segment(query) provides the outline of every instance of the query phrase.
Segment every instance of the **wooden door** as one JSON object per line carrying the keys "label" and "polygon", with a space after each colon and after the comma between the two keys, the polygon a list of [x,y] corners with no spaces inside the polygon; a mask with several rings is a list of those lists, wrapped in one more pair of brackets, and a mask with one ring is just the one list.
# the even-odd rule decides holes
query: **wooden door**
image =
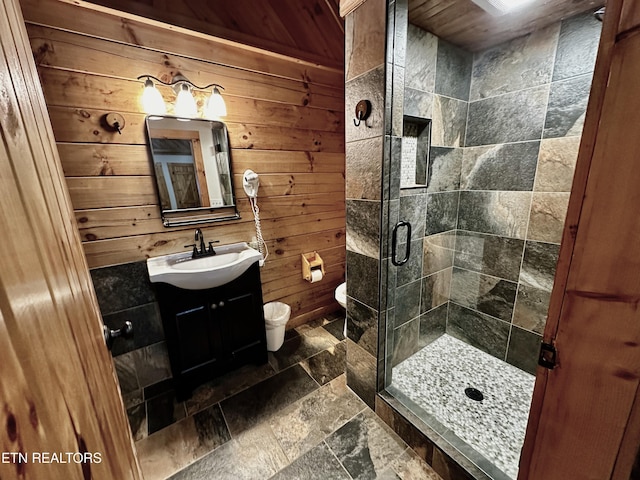
{"label": "wooden door", "polygon": [[154,163],[154,167],[158,192],[160,199],[161,210],[171,210],[171,202],[169,193],[165,177],[163,168],[162,163]]}
{"label": "wooden door", "polygon": [[174,194],[176,199],[177,209],[190,208],[196,208],[201,206],[198,191],[198,187],[196,183],[194,164],[176,163],[171,162],[167,163]]}
{"label": "wooden door", "polygon": [[640,441],[640,242],[640,35],[637,0],[608,0],[600,48],[570,202],[544,340],[557,348],[557,367],[550,371],[539,367],[528,428],[522,455],[519,479],[578,479],[582,480],[629,479]]}
{"label": "wooden door", "polygon": [[0,0],[0,233],[0,450],[0,476],[3,480],[22,479],[72,480],[77,479],[141,479],[140,473],[111,358],[104,344],[99,310],[80,241],[29,43],[17,0]]}
{"label": "wooden door", "polygon": [[[211,204],[206,175],[206,169],[200,137],[200,131],[195,130],[162,129],[155,127],[153,129],[154,140],[166,139],[170,141],[172,146],[179,145],[188,145],[189,149],[185,149],[180,153],[190,155],[193,160],[193,166],[195,173],[196,193],[199,194],[199,205],[196,207],[209,207]],[[189,143],[180,142],[182,140]],[[189,208],[187,207],[177,207],[180,208]],[[169,153],[165,151],[164,154]]]}

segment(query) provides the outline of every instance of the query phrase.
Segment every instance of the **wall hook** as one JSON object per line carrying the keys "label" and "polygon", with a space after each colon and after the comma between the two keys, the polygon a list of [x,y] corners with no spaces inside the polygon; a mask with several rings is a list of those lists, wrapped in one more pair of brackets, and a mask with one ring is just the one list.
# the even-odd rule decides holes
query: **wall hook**
{"label": "wall hook", "polygon": [[362,121],[364,120],[366,126],[366,119],[370,116],[371,112],[371,102],[368,100],[362,100],[357,103],[355,110],[355,114],[356,118],[353,121],[355,126],[359,127]]}
{"label": "wall hook", "polygon": [[124,129],[125,123],[124,117],[118,113],[111,112],[104,115],[103,118],[104,123],[107,127],[113,131],[117,131],[120,134],[122,134],[122,130]]}

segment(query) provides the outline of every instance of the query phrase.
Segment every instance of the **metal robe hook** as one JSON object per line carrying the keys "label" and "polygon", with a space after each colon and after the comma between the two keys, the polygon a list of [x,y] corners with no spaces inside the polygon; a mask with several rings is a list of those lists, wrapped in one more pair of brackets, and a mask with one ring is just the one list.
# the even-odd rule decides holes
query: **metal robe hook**
{"label": "metal robe hook", "polygon": [[113,131],[117,131],[120,135],[125,126],[125,119],[120,113],[111,112],[106,114],[101,118],[106,126]]}
{"label": "metal robe hook", "polygon": [[355,110],[355,117],[356,117],[353,121],[355,126],[359,127],[362,121],[364,120],[366,126],[366,119],[370,116],[371,110],[371,102],[368,100],[362,100],[357,103]]}

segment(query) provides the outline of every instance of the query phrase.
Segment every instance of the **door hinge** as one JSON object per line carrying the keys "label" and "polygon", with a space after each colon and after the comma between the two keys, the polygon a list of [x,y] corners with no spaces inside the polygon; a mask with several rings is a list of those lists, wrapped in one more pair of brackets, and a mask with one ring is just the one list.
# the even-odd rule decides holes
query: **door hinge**
{"label": "door hinge", "polygon": [[541,366],[548,369],[554,369],[556,365],[556,355],[557,353],[555,347],[550,343],[542,342],[540,352],[538,363]]}

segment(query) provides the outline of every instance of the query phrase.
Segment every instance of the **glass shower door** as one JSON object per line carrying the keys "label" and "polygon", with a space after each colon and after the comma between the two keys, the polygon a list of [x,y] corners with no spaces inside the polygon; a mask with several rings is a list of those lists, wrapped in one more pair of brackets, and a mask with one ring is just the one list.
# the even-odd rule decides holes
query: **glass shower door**
{"label": "glass shower door", "polygon": [[[526,425],[540,343],[559,250],[559,245],[586,105],[601,25],[588,12],[482,52],[469,53],[407,22],[406,4],[397,1],[387,75],[387,152],[384,160],[383,215],[382,301],[385,331],[383,387],[492,478],[515,478]],[[531,76],[533,70],[546,73]]]}

